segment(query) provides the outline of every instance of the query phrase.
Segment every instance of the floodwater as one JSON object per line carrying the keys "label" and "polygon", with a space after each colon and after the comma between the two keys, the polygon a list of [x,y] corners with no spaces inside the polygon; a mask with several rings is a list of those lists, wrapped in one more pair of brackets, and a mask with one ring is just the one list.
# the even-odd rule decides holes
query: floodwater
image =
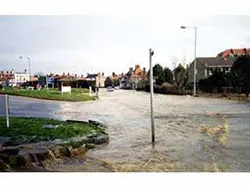
{"label": "floodwater", "polygon": [[[63,102],[54,101],[42,100],[31,98],[22,97],[14,96],[9,96],[9,100],[10,116],[32,117],[54,118],[60,119],[61,118],[57,116],[56,117],[55,112],[59,109],[60,109],[63,103]],[[4,114],[3,108],[0,108],[0,116],[6,115]]]}
{"label": "floodwater", "polygon": [[[178,96],[154,94],[154,101],[155,128],[156,142],[152,148],[151,139],[151,129],[149,93],[121,90],[116,90],[113,92],[109,92],[102,90],[99,95],[101,100],[83,103],[67,103],[63,104],[61,109],[55,114],[65,119],[87,120],[92,119],[102,122],[108,126],[107,131],[110,137],[110,143],[106,145],[87,152],[87,157],[95,160],[100,161],[113,171],[216,171],[250,171],[250,103],[218,99],[200,98],[194,98],[190,96]],[[222,141],[218,141],[218,136],[204,134],[201,129],[205,126],[221,126],[224,121],[228,121],[229,128],[227,132],[221,133]]]}
{"label": "floodwater", "polygon": [[[106,145],[99,146],[94,149],[87,152],[85,157],[92,162],[86,164],[82,161],[77,159],[62,165],[55,165],[52,169],[60,171],[146,171],[154,172],[183,171],[193,172],[208,171],[250,171],[250,103],[218,99],[200,98],[194,98],[190,96],[179,96],[154,94],[154,101],[155,130],[156,142],[153,148],[151,142],[151,129],[149,93],[123,90],[116,90],[113,92],[108,92],[104,89],[99,92],[99,100],[81,103],[61,102],[57,103],[51,102],[43,102],[42,107],[50,110],[42,109],[43,116],[53,117],[62,119],[87,120],[91,119],[99,121],[108,126],[107,131],[110,137],[110,142]],[[206,126],[214,127],[223,125],[223,122],[228,122],[228,130],[218,134],[206,134],[201,131]],[[21,108],[16,106],[15,109]]]}

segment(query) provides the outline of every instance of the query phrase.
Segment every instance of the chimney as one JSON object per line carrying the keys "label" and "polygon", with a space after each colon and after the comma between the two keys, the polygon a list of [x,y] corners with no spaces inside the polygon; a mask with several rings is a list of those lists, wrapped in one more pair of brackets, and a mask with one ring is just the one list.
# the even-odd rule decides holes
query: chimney
{"label": "chimney", "polygon": [[103,71],[102,76],[104,76],[104,72]]}
{"label": "chimney", "polygon": [[113,71],[112,76],[115,77],[115,72],[114,73]]}
{"label": "chimney", "polygon": [[133,72],[133,68],[131,66],[129,69],[129,72]]}
{"label": "chimney", "polygon": [[144,66],[143,71],[146,72],[146,68]]}
{"label": "chimney", "polygon": [[75,74],[75,79],[77,76],[77,74]]}

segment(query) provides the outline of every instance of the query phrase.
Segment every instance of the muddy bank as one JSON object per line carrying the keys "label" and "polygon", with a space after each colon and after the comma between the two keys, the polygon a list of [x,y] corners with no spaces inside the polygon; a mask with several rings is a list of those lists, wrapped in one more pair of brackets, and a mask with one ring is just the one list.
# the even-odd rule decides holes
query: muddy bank
{"label": "muddy bank", "polygon": [[[109,136],[104,130],[105,125],[102,124],[96,121],[89,120],[92,124],[92,126],[101,126],[103,130],[103,134],[91,134],[85,137],[78,137],[63,139],[58,139],[51,141],[44,141],[33,143],[29,143],[18,145],[13,145],[13,144],[8,137],[1,137],[0,142],[1,147],[0,150],[0,171],[9,172],[16,172],[14,171],[22,172],[29,171],[27,172],[35,171],[40,172],[51,171],[47,169],[47,165],[63,161],[74,161],[78,157],[84,161],[86,161],[84,155],[87,151],[96,147],[97,145],[106,144],[109,142]],[[76,122],[72,120],[68,120],[68,122]],[[56,171],[58,170],[51,170]]]}

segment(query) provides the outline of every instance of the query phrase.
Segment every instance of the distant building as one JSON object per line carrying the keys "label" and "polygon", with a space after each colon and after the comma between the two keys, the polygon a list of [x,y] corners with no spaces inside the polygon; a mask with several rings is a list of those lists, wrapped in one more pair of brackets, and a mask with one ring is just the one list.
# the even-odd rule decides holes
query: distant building
{"label": "distant building", "polygon": [[87,74],[86,81],[90,81],[94,82],[95,86],[99,87],[103,87],[105,86],[104,81],[105,83],[105,77],[103,72],[102,74],[100,73],[96,74]]}
{"label": "distant building", "polygon": [[148,74],[146,70],[146,68],[141,69],[140,65],[135,65],[135,67],[133,70],[132,66],[126,74],[121,76],[121,87],[124,88],[137,88],[137,84],[141,81],[145,81],[148,80]]}
{"label": "distant building", "polygon": [[30,75],[25,72],[14,72],[14,70],[10,71],[1,71],[0,74],[0,80],[1,84],[3,84],[7,86],[14,87],[12,86],[17,86],[21,84],[26,83],[28,81],[30,81]]}
{"label": "distant building", "polygon": [[217,56],[218,57],[223,57],[221,58],[230,57],[237,57],[243,55],[250,55],[250,48],[243,48],[241,49],[228,49],[224,51],[219,53]]}
{"label": "distant building", "polygon": [[[47,75],[47,78],[52,77],[53,77],[54,82],[53,80],[53,83],[54,87],[59,87],[59,88],[63,85],[69,85],[76,88],[83,87],[87,87],[85,83],[86,79],[83,75],[79,76],[76,74],[72,74],[71,76],[69,72],[68,74],[63,73],[62,75],[58,74],[52,75]],[[49,81],[48,78],[47,80]]]}
{"label": "distant building", "polygon": [[[202,79],[206,78],[211,75],[214,70],[217,70],[226,72],[230,72],[233,64],[236,59],[235,57],[222,58],[220,57],[198,57],[200,58],[196,58],[196,67],[197,71],[196,76],[196,82],[198,83],[200,79]],[[188,84],[193,84],[194,74],[194,61],[193,61],[188,68]]]}
{"label": "distant building", "polygon": [[14,83],[17,85],[19,85],[27,82],[30,81],[30,75],[28,73],[24,72],[18,72],[14,73]]}
{"label": "distant building", "polygon": [[121,75],[116,75],[114,71],[111,76],[106,77],[105,82],[105,87],[110,86],[114,86],[112,87],[116,86],[120,86],[121,82],[120,84],[121,79]]}

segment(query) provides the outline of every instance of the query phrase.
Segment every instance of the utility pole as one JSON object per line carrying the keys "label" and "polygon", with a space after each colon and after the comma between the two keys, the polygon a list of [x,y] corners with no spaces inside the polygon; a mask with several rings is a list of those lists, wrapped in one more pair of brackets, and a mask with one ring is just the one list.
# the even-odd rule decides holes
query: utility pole
{"label": "utility pole", "polygon": [[197,27],[195,26],[181,26],[181,29],[191,28],[194,29],[195,33],[194,49],[194,68],[193,72],[194,70],[194,74],[193,83],[194,81],[193,85],[194,83],[193,88],[193,95],[195,98],[196,94],[196,76],[197,72],[196,65],[196,54],[197,38]]}
{"label": "utility pole", "polygon": [[194,89],[193,94],[195,98],[196,95],[196,76],[197,72],[196,65],[196,53],[197,39],[197,27],[194,27],[195,31],[195,37],[194,52]]}
{"label": "utility pole", "polygon": [[26,56],[21,56],[18,58],[22,59],[23,58],[27,58],[28,62],[29,70],[29,81],[31,81],[31,77],[32,79],[31,74],[31,61],[29,56],[24,57]]}
{"label": "utility pole", "polygon": [[153,91],[154,93],[153,88],[154,90],[153,83],[153,76],[152,61],[152,56],[154,55],[154,51],[151,49],[149,49],[149,58],[150,74],[150,98],[151,114],[151,123],[152,139],[152,143],[154,146],[155,140],[155,130],[154,119],[153,104]]}

